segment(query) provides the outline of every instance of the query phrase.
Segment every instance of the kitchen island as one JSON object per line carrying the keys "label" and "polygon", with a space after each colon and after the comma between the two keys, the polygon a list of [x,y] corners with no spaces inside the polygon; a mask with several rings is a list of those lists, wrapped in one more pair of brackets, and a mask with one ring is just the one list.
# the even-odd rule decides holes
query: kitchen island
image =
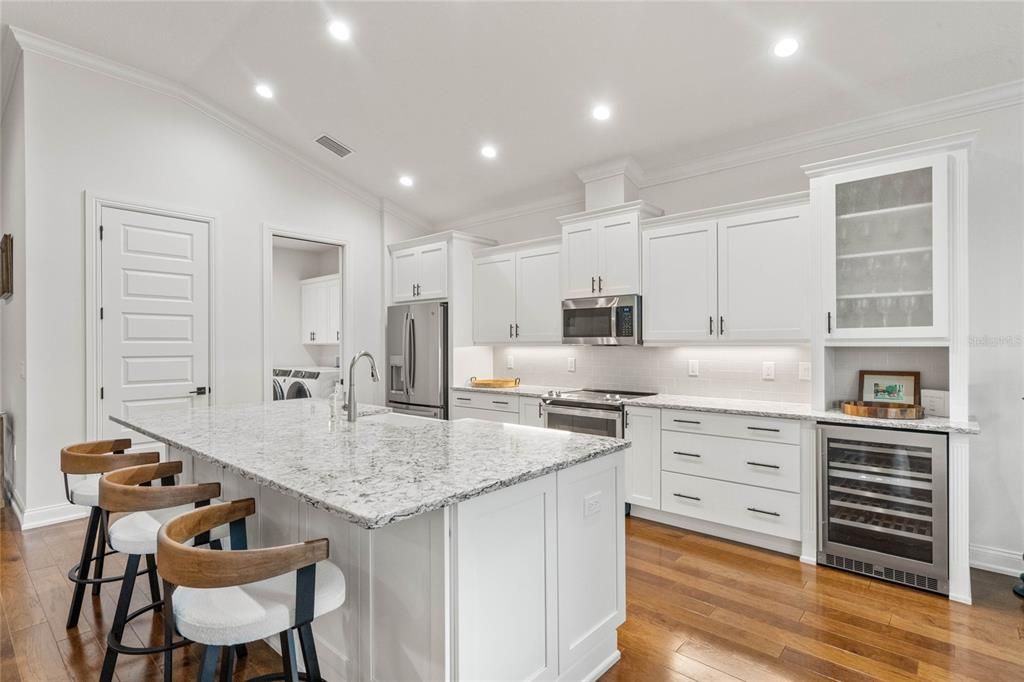
{"label": "kitchen island", "polygon": [[619,659],[616,629],[625,618],[623,451],[627,441],[544,429],[471,420],[448,422],[394,414],[375,406],[361,406],[358,421],[331,420],[326,400],[295,400],[255,405],[201,408],[185,412],[141,414],[112,419],[130,430],[167,445],[169,458],[184,461],[183,480],[222,482],[224,499],[256,498],[258,514],[248,520],[251,545],[269,546],[328,536],[332,559],[346,575],[346,605],[313,624],[325,678],[344,680],[593,680]]}

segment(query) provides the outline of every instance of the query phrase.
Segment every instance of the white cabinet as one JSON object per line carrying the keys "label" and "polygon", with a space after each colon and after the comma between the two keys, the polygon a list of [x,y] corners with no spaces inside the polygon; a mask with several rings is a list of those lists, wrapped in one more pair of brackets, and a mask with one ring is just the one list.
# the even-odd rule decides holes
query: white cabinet
{"label": "white cabinet", "polygon": [[717,336],[717,224],[711,220],[667,225],[644,231],[642,238],[643,276],[643,337],[645,341],[709,340]]}
{"label": "white cabinet", "polygon": [[806,340],[810,335],[808,318],[811,263],[814,255],[809,247],[810,237],[807,205],[789,207],[729,217],[718,221],[718,290],[719,336],[724,340]]}
{"label": "white cabinet", "polygon": [[447,257],[448,245],[446,240],[392,251],[392,297],[394,302],[405,302],[441,298],[447,297],[447,282],[448,268]]}
{"label": "white cabinet", "polygon": [[504,247],[501,251],[488,250],[474,259],[473,295],[474,299],[473,338],[476,344],[528,342],[537,343],[559,343],[561,339],[561,302],[559,290],[560,245],[555,243],[512,251]]}
{"label": "white cabinet", "polygon": [[702,219],[695,220],[692,213],[666,217],[647,222],[641,238],[643,262],[643,320],[645,341],[748,341],[807,340],[810,336],[809,322],[812,255],[807,205],[803,204],[759,211],[737,212],[718,218],[710,211],[701,211]]}
{"label": "white cabinet", "polygon": [[340,340],[341,318],[340,303],[340,283],[338,274],[319,277],[300,281],[301,293],[302,343],[307,345],[316,344],[337,344]]}
{"label": "white cabinet", "polygon": [[640,200],[609,209],[604,209],[562,217],[562,263],[561,286],[562,297],[568,299],[601,296],[630,295],[640,293],[641,269],[639,223],[641,218],[660,215],[661,211]]}
{"label": "white cabinet", "polygon": [[656,408],[626,407],[626,418],[625,439],[631,441],[631,447],[625,451],[625,498],[626,502],[656,509],[660,508],[661,450],[661,410]]}
{"label": "white cabinet", "polygon": [[543,416],[541,410],[542,403],[539,398],[527,397],[520,397],[519,425],[543,427],[544,423]]}
{"label": "white cabinet", "polygon": [[863,159],[847,164],[841,162],[809,172],[822,173],[811,179],[812,201],[822,234],[822,286],[825,309],[822,313],[827,340],[862,340],[918,338],[943,339],[949,336],[950,222],[952,207],[957,203],[956,188],[965,182],[952,182],[955,153],[940,152],[866,163]]}

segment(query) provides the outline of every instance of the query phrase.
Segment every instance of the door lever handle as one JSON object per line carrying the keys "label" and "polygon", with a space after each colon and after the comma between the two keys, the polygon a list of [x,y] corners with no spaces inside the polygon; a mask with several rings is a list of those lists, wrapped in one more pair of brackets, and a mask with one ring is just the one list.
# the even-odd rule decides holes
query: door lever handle
{"label": "door lever handle", "polygon": [[207,387],[203,386],[201,387],[197,387],[194,391],[189,391],[189,394],[193,395],[202,396],[207,394]]}

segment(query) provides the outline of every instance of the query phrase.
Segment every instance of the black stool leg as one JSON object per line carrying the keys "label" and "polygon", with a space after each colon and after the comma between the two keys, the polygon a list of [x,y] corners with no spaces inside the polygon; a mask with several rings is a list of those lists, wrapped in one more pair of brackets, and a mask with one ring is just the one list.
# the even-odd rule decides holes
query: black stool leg
{"label": "black stool leg", "polygon": [[312,632],[311,626],[309,623],[298,628],[299,639],[307,675],[309,682],[322,682],[316,650]]}
{"label": "black stool leg", "polygon": [[[159,580],[156,568],[155,556],[152,554],[147,554],[145,557],[148,574],[149,587],[151,595],[152,602],[159,602],[161,598],[160,595]],[[162,611],[162,606],[158,605],[153,610],[158,613]]]}
{"label": "black stool leg", "polygon": [[299,682],[299,678],[297,664],[294,639],[291,629],[280,633],[280,639],[284,678],[285,682]]}
{"label": "black stool leg", "polygon": [[246,658],[248,655],[247,644],[239,644],[234,647],[237,658],[242,659]]}
{"label": "black stool leg", "polygon": [[[100,522],[101,510],[97,507],[92,507],[87,528],[86,536],[83,543],[81,558],[78,568],[77,577],[81,580],[87,579],[89,575],[89,570],[92,559],[93,548],[95,544],[97,532]],[[67,630],[77,626],[86,587],[84,582],[76,582],[66,625]]]}
{"label": "black stool leg", "polygon": [[216,669],[221,647],[208,645],[204,649],[200,665],[198,681],[203,682],[214,682],[216,675]]}
{"label": "black stool leg", "polygon": [[100,678],[100,682],[110,682],[113,678],[114,670],[117,660],[118,652],[110,646],[111,642],[121,643],[128,615],[135,582],[139,567],[140,555],[128,555],[127,563],[117,606],[108,639],[108,643]]}
{"label": "black stool leg", "polygon": [[[94,579],[101,579],[103,576],[103,570],[106,551],[106,534],[105,525],[101,521],[98,525],[98,532],[96,542],[95,564],[93,575]],[[92,590],[92,594],[96,596],[100,595],[101,583],[98,582],[93,584]]]}
{"label": "black stool leg", "polygon": [[230,646],[224,646],[222,653],[221,674],[221,682],[232,682],[234,674],[235,660],[235,648]]}
{"label": "black stool leg", "polygon": [[164,664],[164,682],[172,682],[173,672],[173,651],[171,648],[175,631],[175,625],[173,605],[173,590],[170,584],[164,580],[164,591],[166,608],[163,613],[164,633],[164,645],[166,649],[163,656]]}
{"label": "black stool leg", "polygon": [[1020,577],[1021,579],[1013,588],[1014,593],[1019,597],[1024,598],[1024,573],[1022,573]]}

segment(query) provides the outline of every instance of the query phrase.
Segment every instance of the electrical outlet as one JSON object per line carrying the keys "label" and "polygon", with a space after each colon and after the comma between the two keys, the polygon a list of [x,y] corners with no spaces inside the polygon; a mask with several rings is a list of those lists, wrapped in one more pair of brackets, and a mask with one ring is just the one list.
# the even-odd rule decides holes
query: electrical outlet
{"label": "electrical outlet", "polygon": [[506,355],[506,369],[514,369],[514,355],[510,353]]}
{"label": "electrical outlet", "polygon": [[567,371],[572,372],[576,371],[576,357],[567,357]]}
{"label": "electrical outlet", "polygon": [[601,492],[595,492],[584,497],[584,516],[589,517],[599,513],[601,508]]}
{"label": "electrical outlet", "polygon": [[695,359],[690,359],[688,362],[688,376],[693,377],[699,377],[699,360]]}
{"label": "electrical outlet", "polygon": [[767,381],[773,381],[775,378],[775,363],[772,361],[766,361],[762,363],[762,374],[761,379]]}
{"label": "electrical outlet", "polygon": [[809,381],[812,379],[811,368],[811,363],[807,362],[800,362],[799,365],[798,374],[799,380],[805,381]]}

